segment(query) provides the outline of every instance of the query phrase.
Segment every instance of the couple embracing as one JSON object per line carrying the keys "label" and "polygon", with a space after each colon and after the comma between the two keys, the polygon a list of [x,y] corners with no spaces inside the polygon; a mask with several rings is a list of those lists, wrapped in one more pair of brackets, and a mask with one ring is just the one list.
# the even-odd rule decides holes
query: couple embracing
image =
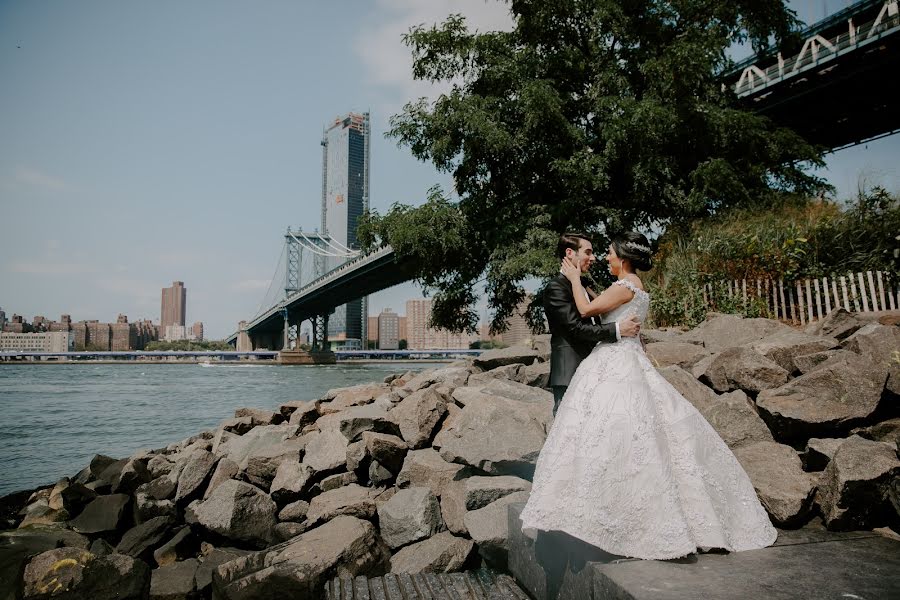
{"label": "couple embracing", "polygon": [[703,416],[657,372],[643,351],[639,336],[640,325],[648,315],[650,298],[636,272],[650,269],[652,252],[647,238],[633,231],[613,239],[605,259],[616,282],[600,294],[591,298],[580,277],[596,259],[591,242],[584,235],[566,234],[559,241],[560,272],[545,288],[544,305],[551,333],[551,384],[555,400],[555,419],[538,460],[530,498],[521,516],[524,529],[562,532],[613,555],[650,559],[674,559],[708,548],[737,551],[769,547],[778,536],[759,500],[749,479],[731,451]]}

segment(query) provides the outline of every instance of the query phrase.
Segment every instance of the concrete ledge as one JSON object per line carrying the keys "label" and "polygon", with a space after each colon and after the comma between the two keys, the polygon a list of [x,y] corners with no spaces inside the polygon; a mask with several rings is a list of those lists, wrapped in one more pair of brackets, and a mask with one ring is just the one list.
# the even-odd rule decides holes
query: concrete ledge
{"label": "concrete ledge", "polygon": [[829,532],[816,523],[795,531],[779,531],[779,540],[771,548],[728,554],[701,554],[674,561],[648,561],[616,557],[563,535],[538,535],[534,541],[522,533],[519,517],[524,504],[509,506],[509,567],[513,575],[535,600],[667,600],[703,598],[729,599],[764,598],[900,598],[900,543],[870,532]]}

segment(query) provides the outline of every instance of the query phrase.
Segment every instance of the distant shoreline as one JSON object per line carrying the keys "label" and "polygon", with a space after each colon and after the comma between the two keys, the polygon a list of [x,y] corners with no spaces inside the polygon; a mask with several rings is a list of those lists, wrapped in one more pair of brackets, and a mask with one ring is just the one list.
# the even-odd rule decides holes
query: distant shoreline
{"label": "distant shoreline", "polygon": [[[4,365],[94,365],[101,364],[124,365],[160,365],[209,364],[213,366],[238,366],[251,365],[274,366],[323,366],[321,365],[281,365],[277,360],[225,361],[213,361],[193,359],[159,360],[104,360],[82,359],[78,360],[50,360],[6,361],[0,360],[0,369]],[[404,359],[346,359],[338,360],[336,364],[411,364],[434,363],[451,363],[456,359],[442,358],[430,358],[412,359],[406,358]]]}

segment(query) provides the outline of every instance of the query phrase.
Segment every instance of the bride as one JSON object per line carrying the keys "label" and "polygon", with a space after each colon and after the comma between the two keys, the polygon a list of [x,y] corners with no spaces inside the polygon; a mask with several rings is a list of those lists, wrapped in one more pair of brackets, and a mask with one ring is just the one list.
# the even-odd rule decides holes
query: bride
{"label": "bride", "polygon": [[[731,451],[701,414],[654,369],[637,338],[624,338],[615,344],[598,344],[578,368],[564,396],[537,463],[531,495],[521,516],[524,530],[561,531],[612,554],[645,559],[674,559],[702,549],[718,548],[736,552],[770,546],[778,537],[747,476]],[[583,317],[601,315],[603,322],[618,321],[633,313],[641,323],[647,316],[650,299],[635,271],[650,269],[651,251],[646,237],[633,231],[613,241],[606,257],[611,274],[618,280],[590,303],[583,290],[578,267],[566,259],[561,269],[572,284],[576,306]]]}

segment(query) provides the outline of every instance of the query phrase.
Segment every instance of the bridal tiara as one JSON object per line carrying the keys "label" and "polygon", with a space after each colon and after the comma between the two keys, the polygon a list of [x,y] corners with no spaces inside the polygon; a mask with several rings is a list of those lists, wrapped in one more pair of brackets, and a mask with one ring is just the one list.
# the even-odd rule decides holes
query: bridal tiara
{"label": "bridal tiara", "polygon": [[638,243],[629,241],[624,244],[625,247],[632,250],[636,250],[647,254],[651,254],[652,252],[650,248],[646,246],[642,245]]}

